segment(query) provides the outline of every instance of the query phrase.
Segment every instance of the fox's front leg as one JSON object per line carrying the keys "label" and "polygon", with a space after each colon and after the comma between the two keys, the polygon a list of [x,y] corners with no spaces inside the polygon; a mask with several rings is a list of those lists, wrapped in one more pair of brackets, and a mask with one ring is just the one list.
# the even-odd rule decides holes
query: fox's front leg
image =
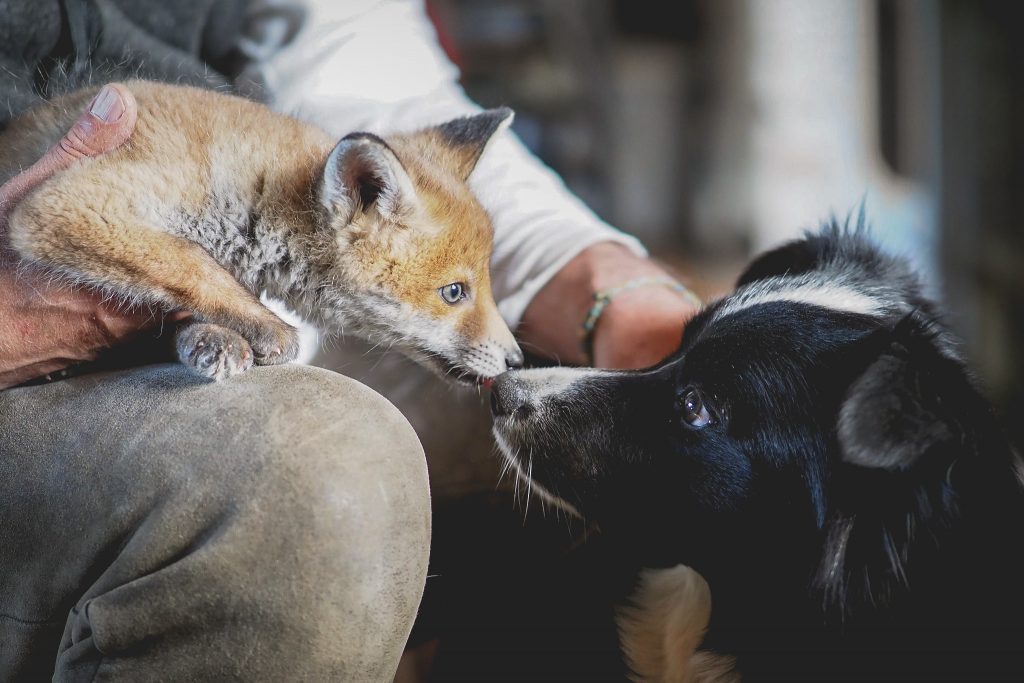
{"label": "fox's front leg", "polygon": [[[51,198],[45,193],[28,198],[16,209],[9,222],[11,245],[20,256],[55,270],[78,283],[99,286],[129,300],[193,312],[195,320],[232,331],[248,343],[256,364],[277,364],[294,360],[299,348],[297,330],[278,317],[196,244],[126,217],[121,220],[108,212],[101,217],[94,211],[68,210],[67,197]],[[215,368],[200,369],[197,365],[207,362],[192,354],[181,354],[186,363],[208,377]],[[205,335],[226,342],[228,335],[206,328]],[[202,336],[200,328],[186,335],[186,345]],[[241,371],[242,358],[232,360],[232,368]]]}

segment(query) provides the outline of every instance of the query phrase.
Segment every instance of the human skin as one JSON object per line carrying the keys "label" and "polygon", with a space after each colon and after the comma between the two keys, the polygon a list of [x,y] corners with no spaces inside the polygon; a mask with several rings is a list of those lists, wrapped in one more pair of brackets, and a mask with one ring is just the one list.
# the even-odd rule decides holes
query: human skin
{"label": "human skin", "polygon": [[596,367],[627,369],[644,368],[655,364],[674,352],[680,344],[684,325],[698,310],[693,301],[663,285],[652,285],[621,292],[604,308],[593,331],[592,359],[587,358],[582,349],[582,324],[593,303],[593,294],[638,278],[665,277],[670,274],[651,259],[638,256],[622,245],[607,242],[596,244],[577,255],[537,294],[525,312],[518,334],[525,348],[558,359],[562,364],[585,365],[592,364]]}
{"label": "human skin", "polygon": [[[105,301],[96,291],[68,287],[32,269],[20,268],[5,244],[6,218],[17,202],[47,178],[81,159],[113,151],[130,137],[138,114],[135,99],[122,84],[110,84],[93,100],[66,135],[35,164],[0,187],[0,390],[95,358],[104,350],[163,324],[162,313],[149,310],[128,310]],[[518,333],[525,347],[564,363],[616,368],[639,368],[656,363],[677,348],[685,321],[697,311],[688,300],[667,288],[655,286],[621,293],[606,307],[594,331],[592,360],[585,357],[580,347],[580,328],[596,291],[639,277],[666,275],[657,264],[613,243],[599,243],[584,250],[560,270],[528,306]]]}
{"label": "human skin", "polygon": [[7,216],[20,199],[49,177],[83,158],[97,156],[117,148],[129,138],[134,128],[137,112],[134,96],[121,84],[112,84],[98,94],[64,137],[33,165],[0,187],[0,389],[67,368],[77,363],[95,359],[102,350],[129,340],[142,331],[158,327],[162,322],[160,314],[149,310],[127,310],[116,305],[104,303],[102,295],[94,291],[68,287],[32,269],[20,267],[6,245]]}

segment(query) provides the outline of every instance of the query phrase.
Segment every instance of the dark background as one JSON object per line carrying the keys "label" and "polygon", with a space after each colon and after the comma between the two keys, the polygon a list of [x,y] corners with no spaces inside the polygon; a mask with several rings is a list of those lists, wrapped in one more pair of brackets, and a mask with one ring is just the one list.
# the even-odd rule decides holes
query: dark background
{"label": "dark background", "polygon": [[1024,441],[1024,363],[1019,350],[1024,339],[1024,103],[1024,2],[985,0],[431,0],[430,9],[447,50],[462,70],[462,82],[469,95],[485,106],[508,104],[518,111],[514,131],[608,222],[635,234],[707,299],[724,293],[751,254],[816,225],[832,212],[842,217],[862,202],[875,232],[887,247],[912,257],[942,300],[985,387],[1020,444]]}

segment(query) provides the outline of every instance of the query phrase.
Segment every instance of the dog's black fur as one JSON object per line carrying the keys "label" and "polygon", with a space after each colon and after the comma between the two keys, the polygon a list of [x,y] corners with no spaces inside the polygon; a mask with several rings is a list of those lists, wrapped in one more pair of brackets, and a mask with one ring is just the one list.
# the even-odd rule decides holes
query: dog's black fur
{"label": "dog's black fur", "polygon": [[744,680],[1024,680],[1024,492],[1021,462],[1001,432],[994,412],[959,355],[955,340],[905,262],[881,253],[862,229],[831,225],[758,258],[741,277],[736,293],[708,307],[687,325],[679,352],[657,367],[637,372],[539,369],[506,373],[492,391],[497,439],[523,475],[600,525],[604,537],[634,569],[689,564],[710,584],[713,607],[705,648],[734,656]]}

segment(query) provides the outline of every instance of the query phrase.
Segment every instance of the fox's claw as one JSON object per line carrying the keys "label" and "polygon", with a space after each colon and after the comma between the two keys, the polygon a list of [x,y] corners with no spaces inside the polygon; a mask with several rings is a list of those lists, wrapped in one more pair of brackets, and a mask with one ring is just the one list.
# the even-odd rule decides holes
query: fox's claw
{"label": "fox's claw", "polygon": [[248,342],[237,332],[222,326],[206,323],[192,323],[181,328],[177,333],[176,346],[179,359],[184,364],[200,375],[216,380],[220,380],[243,373],[252,366],[254,359],[253,350]]}
{"label": "fox's claw", "polygon": [[279,321],[275,326],[263,328],[249,337],[249,342],[255,355],[255,363],[259,365],[271,365],[282,364],[292,361],[297,357],[299,350],[299,337],[298,332],[294,327]]}

